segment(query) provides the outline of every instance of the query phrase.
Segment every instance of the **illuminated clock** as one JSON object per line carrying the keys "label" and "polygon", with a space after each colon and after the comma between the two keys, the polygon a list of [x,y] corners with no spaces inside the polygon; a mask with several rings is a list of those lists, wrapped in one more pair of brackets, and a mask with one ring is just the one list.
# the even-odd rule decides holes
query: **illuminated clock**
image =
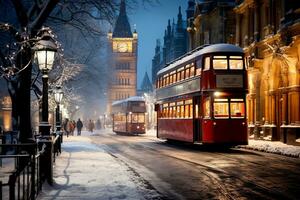
{"label": "illuminated clock", "polygon": [[128,51],[128,47],[127,43],[119,43],[117,46],[118,51],[121,52],[127,52]]}

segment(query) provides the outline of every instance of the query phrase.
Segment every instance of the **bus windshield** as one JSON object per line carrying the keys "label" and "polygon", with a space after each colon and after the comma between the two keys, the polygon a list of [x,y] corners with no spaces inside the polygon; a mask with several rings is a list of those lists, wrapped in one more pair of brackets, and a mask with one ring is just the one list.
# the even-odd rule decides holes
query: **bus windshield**
{"label": "bus windshield", "polygon": [[213,69],[218,70],[227,70],[229,65],[229,69],[232,70],[242,70],[243,68],[243,60],[242,56],[213,56],[213,60],[212,65],[213,63]]}
{"label": "bus windshield", "polygon": [[228,119],[229,117],[232,119],[245,118],[245,104],[244,99],[235,99],[219,98],[215,98],[214,101],[213,106],[214,104],[214,112],[213,112],[215,120],[216,119]]}

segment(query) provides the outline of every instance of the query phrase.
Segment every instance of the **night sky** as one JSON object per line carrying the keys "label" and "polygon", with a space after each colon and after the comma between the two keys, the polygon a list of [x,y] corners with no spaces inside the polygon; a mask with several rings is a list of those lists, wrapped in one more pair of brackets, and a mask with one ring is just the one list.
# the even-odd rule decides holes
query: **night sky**
{"label": "night sky", "polygon": [[160,39],[162,45],[163,43],[164,30],[166,29],[168,23],[168,19],[171,19],[171,23],[174,17],[175,21],[177,21],[178,7],[181,6],[182,10],[183,19],[186,20],[186,11],[188,4],[188,0],[160,0],[159,4],[151,5],[146,5],[145,8],[141,3],[137,10],[129,10],[128,13],[129,20],[132,27],[136,24],[138,35],[138,75],[137,73],[138,81],[138,88],[140,88],[142,80],[146,71],[147,71],[151,81],[151,73],[152,59],[154,55],[156,43],[156,39]]}

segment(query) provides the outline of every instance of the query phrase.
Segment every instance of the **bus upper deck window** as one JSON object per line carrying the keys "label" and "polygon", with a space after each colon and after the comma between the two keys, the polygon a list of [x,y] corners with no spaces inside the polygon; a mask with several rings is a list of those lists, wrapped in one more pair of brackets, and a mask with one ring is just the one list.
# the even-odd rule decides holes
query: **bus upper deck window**
{"label": "bus upper deck window", "polygon": [[229,65],[230,69],[237,70],[243,69],[243,61],[242,56],[230,56],[230,58]]}
{"label": "bus upper deck window", "polygon": [[227,65],[227,56],[214,56],[213,59],[213,68],[219,70],[226,70],[228,66]]}
{"label": "bus upper deck window", "polygon": [[191,77],[195,75],[195,68],[194,64],[192,64],[190,70],[190,75]]}
{"label": "bus upper deck window", "polygon": [[204,70],[209,70],[210,68],[210,57],[205,57],[204,64]]}

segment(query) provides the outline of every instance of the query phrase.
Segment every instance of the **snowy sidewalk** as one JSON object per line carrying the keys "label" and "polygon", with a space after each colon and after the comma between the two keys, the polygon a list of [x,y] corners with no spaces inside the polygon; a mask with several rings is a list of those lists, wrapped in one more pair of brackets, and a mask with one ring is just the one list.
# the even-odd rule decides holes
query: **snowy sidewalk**
{"label": "snowy sidewalk", "polygon": [[112,156],[103,150],[102,146],[97,146],[91,143],[90,139],[84,136],[90,135],[90,133],[86,131],[82,133],[83,136],[74,136],[64,137],[64,142],[62,146],[62,154],[58,156],[54,165],[54,186],[50,186],[44,183],[42,192],[38,195],[38,200],[52,200],[72,199],[88,200],[99,199],[103,200],[110,199],[144,199],[142,195],[139,191],[139,188],[133,180],[129,170]]}
{"label": "snowy sidewalk", "polygon": [[[238,147],[252,150],[278,154],[286,156],[300,158],[300,146],[298,146],[288,145],[278,141],[273,141],[259,140],[249,139],[248,141],[248,145],[239,145]],[[146,134],[148,135],[156,138],[156,130],[151,129],[153,130],[148,130]]]}
{"label": "snowy sidewalk", "polygon": [[298,146],[288,145],[278,141],[269,141],[257,140],[249,139],[249,144],[247,145],[242,145],[238,147],[265,152],[278,154],[293,157],[300,158],[300,146]]}

